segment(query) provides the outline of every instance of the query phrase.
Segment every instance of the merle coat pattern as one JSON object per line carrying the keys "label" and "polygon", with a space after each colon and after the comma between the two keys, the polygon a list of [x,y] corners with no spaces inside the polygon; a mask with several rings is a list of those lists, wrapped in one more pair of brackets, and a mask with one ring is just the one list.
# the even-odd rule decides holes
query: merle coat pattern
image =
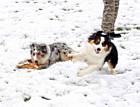
{"label": "merle coat pattern", "polygon": [[32,61],[38,64],[39,65],[39,69],[46,68],[55,63],[61,61],[65,61],[70,60],[68,56],[67,55],[71,53],[73,51],[72,48],[68,47],[68,45],[64,43],[56,42],[58,43],[49,44],[49,45],[42,43],[33,43],[30,45],[30,49],[31,57]]}

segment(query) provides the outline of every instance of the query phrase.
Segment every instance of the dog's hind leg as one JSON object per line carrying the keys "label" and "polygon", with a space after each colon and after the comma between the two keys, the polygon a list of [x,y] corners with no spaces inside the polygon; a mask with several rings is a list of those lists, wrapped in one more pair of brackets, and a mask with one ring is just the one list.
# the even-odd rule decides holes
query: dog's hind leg
{"label": "dog's hind leg", "polygon": [[111,74],[116,74],[117,71],[115,70],[116,64],[112,64],[110,60],[106,63],[108,64],[108,69]]}

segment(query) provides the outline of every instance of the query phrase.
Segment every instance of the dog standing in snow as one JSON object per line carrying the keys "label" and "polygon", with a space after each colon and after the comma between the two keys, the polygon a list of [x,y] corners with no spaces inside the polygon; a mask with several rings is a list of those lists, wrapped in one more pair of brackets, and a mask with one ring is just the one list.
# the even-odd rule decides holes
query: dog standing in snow
{"label": "dog standing in snow", "polygon": [[94,33],[90,36],[89,35],[88,41],[85,45],[85,46],[79,53],[71,54],[67,55],[73,59],[71,60],[76,60],[80,61],[81,60],[85,61],[88,65],[89,66],[83,69],[78,72],[78,76],[83,76],[87,74],[96,70],[100,70],[101,71],[106,61],[108,65],[108,70],[109,70],[111,74],[115,73],[115,68],[118,62],[118,52],[115,45],[112,43],[109,37],[109,35],[106,35],[101,31]]}

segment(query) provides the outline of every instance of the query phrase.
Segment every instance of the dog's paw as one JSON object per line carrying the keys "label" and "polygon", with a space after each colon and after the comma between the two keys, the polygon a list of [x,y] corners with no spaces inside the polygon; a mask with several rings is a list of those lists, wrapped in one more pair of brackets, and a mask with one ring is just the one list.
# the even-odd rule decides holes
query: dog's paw
{"label": "dog's paw", "polygon": [[112,74],[115,74],[113,75],[118,74],[119,74],[118,70],[114,69]]}
{"label": "dog's paw", "polygon": [[45,69],[48,67],[48,64],[41,64],[43,65],[38,65],[36,69],[38,70]]}
{"label": "dog's paw", "polygon": [[110,74],[114,75],[119,73],[118,72],[116,69],[112,69],[111,71],[110,69]]}
{"label": "dog's paw", "polygon": [[73,59],[73,55],[72,54],[68,54],[67,56],[69,60],[72,60]]}

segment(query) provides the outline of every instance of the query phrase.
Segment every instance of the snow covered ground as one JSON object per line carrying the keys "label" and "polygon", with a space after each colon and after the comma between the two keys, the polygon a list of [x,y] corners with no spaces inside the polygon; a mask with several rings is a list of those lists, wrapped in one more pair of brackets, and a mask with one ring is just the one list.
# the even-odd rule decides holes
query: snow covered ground
{"label": "snow covered ground", "polygon": [[90,74],[83,77],[77,77],[76,73],[80,67],[87,66],[81,62],[74,63],[70,61],[64,62],[60,62],[53,65],[47,69],[41,70],[26,70],[28,69],[21,70],[15,69],[15,65],[20,61],[29,57],[29,44],[33,42],[40,42],[51,43],[59,41],[66,42],[70,46],[75,49],[79,49],[79,46],[83,45],[87,39],[90,33],[100,29],[103,8],[103,4],[102,0],[3,0],[0,4],[0,74],[0,107],[139,107],[140,105],[140,48],[139,50],[140,42],[140,0],[120,0],[120,8],[119,13],[116,24],[116,28],[119,32],[124,33],[121,38],[113,40],[117,47],[119,52],[119,62],[117,67],[119,74],[114,75],[110,75],[107,71],[107,67],[105,64],[103,73],[96,72],[96,71]]}

